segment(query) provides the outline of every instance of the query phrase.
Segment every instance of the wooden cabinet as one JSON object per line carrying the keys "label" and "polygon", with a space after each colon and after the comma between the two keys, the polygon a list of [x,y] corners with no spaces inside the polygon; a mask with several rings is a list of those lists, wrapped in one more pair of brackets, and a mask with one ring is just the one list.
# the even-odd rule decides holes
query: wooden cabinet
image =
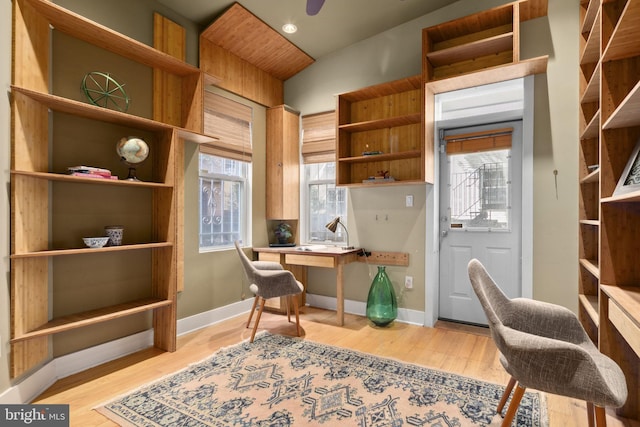
{"label": "wooden cabinet", "polygon": [[423,71],[426,81],[438,80],[519,61],[519,6],[517,2],[488,10],[483,12],[423,29]]}
{"label": "wooden cabinet", "polygon": [[299,216],[299,183],[300,179],[299,152],[299,113],[284,105],[281,105],[267,109],[266,118],[266,126],[267,130],[266,143],[266,218],[276,220],[297,220]]}
{"label": "wooden cabinet", "polygon": [[640,0],[614,0],[605,2],[583,0],[580,5],[581,14],[580,96],[579,102],[580,114],[579,132],[580,138],[580,194],[579,217],[580,242],[579,279],[579,297],[580,317],[585,327],[602,352],[613,358],[624,371],[629,391],[627,403],[616,412],[622,416],[640,421],[640,346],[640,264],[637,259],[640,248],[640,190],[616,194],[615,189],[640,137],[640,117],[637,113],[640,97],[640,24]]}
{"label": "wooden cabinet", "polygon": [[[81,328],[91,328],[106,322],[149,312],[155,347],[170,351],[176,348],[176,289],[182,277],[178,275],[180,244],[177,216],[182,212],[181,192],[183,177],[181,138],[203,141],[211,139],[202,135],[202,75],[198,69],[170,56],[95,23],[50,2],[41,0],[14,0],[13,84],[11,92],[12,114],[11,213],[11,377],[17,377],[46,362],[54,354],[51,336]],[[164,101],[172,111],[180,111],[165,123],[92,105],[52,91],[52,64],[57,52],[51,46],[55,31],[85,43],[97,51],[105,51],[149,69],[149,76],[156,70],[172,76],[174,91]],[[114,135],[142,135],[150,147],[150,157],[138,169],[139,182],[78,177],[67,175],[66,167],[103,161],[102,165],[121,175],[124,166],[116,156]],[[124,219],[125,236],[124,245],[94,249],[83,248],[81,237],[102,234],[108,218]],[[93,130],[78,136],[78,128]],[[70,82],[76,88],[81,82]]]}
{"label": "wooden cabinet", "polygon": [[[423,103],[421,75],[385,83],[338,95],[337,104],[338,130],[338,140],[336,152],[337,168],[337,186],[386,185],[417,183],[425,183],[425,154],[422,130],[422,107]],[[369,179],[378,175],[385,170],[394,181]]]}

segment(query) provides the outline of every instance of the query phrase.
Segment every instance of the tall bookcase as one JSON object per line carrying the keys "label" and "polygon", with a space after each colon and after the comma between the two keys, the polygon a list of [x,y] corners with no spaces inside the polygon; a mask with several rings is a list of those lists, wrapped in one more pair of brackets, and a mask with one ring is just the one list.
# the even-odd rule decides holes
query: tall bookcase
{"label": "tall bookcase", "polygon": [[580,194],[579,217],[580,244],[579,275],[579,305],[581,321],[602,352],[615,360],[624,371],[629,391],[627,403],[617,411],[621,416],[640,420],[640,277],[640,266],[637,255],[640,251],[640,190],[621,193],[615,191],[640,137],[640,117],[638,110],[640,101],[640,0],[583,0],[580,5],[581,21],[579,78],[580,82],[580,121],[579,125],[580,145],[580,171],[579,180]]}
{"label": "tall bookcase", "polygon": [[[205,142],[212,139],[202,134],[202,94],[203,76],[199,69],[45,0],[13,0],[13,79],[11,91],[12,117],[11,203],[11,377],[19,377],[50,359],[54,353],[51,336],[149,313],[156,347],[169,351],[176,349],[176,290],[182,278],[179,274],[181,243],[178,216],[182,211],[181,189],[183,184],[181,139]],[[149,76],[158,71],[172,77],[172,89],[163,100],[170,110],[179,113],[168,115],[165,122],[95,106],[54,91],[51,81],[55,49],[51,49],[54,31],[149,69]],[[116,156],[114,135],[126,136],[130,133],[143,135],[150,147],[150,157],[139,170],[140,182],[77,177],[66,174],[66,167],[98,161],[115,171],[122,168]],[[116,217],[131,206],[136,208],[135,221],[125,224],[125,245],[95,249],[83,248],[81,238],[92,232],[99,235],[105,218]],[[74,130],[79,123],[97,130],[92,135],[75,135]],[[75,222],[63,220],[70,215],[83,220]],[[71,270],[71,274],[60,274],[63,269]]]}

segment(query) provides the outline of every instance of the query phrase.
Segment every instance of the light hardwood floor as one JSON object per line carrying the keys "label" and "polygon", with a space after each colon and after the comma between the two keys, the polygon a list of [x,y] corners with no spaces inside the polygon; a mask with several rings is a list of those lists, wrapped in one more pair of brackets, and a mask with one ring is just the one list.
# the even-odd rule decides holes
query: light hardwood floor
{"label": "light hardwood floor", "polygon": [[[394,322],[389,328],[375,328],[370,326],[366,318],[346,314],[344,327],[335,326],[335,312],[306,307],[301,310],[301,322],[304,338],[317,342],[339,346],[401,360],[505,385],[509,379],[499,363],[496,349],[486,329],[441,322],[434,329]],[[238,343],[250,337],[250,330],[244,327],[247,317],[243,315],[183,336],[178,338],[178,350],[172,354],[153,349],[148,349],[137,353],[60,380],[36,399],[33,403],[69,404],[71,425],[86,427],[116,425],[91,409],[102,403],[205,358],[220,348]],[[585,406],[583,402],[553,395],[545,395],[547,399],[550,427],[581,427],[587,425]],[[263,313],[259,330],[295,336],[295,323],[287,324],[285,316],[267,313]],[[639,427],[639,423],[616,417],[610,409],[607,414],[608,427],[632,426]]]}

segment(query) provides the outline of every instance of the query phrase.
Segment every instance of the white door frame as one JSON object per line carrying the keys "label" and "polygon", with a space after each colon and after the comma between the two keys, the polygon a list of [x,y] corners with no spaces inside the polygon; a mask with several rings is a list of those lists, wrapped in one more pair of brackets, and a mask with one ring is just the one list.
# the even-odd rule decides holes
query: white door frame
{"label": "white door frame", "polygon": [[[534,76],[523,77],[524,95],[524,104],[521,112],[513,113],[501,113],[497,115],[483,116],[444,122],[436,122],[434,128],[434,154],[439,151],[439,128],[444,127],[453,127],[459,125],[485,123],[507,119],[522,119],[522,125],[522,233],[521,247],[522,265],[522,296],[526,298],[532,298],[533,294],[533,160],[534,106]],[[424,326],[433,327],[438,319],[439,283],[439,190],[438,185],[428,185],[426,191],[427,212],[431,212],[431,221],[427,224],[425,240],[426,244],[425,257],[425,313]],[[434,156],[434,176],[438,177],[440,173],[439,156]]]}

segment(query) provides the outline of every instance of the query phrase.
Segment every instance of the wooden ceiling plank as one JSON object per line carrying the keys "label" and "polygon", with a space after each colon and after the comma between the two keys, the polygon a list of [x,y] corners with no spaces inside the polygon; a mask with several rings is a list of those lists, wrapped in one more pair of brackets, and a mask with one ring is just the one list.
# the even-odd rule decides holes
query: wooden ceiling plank
{"label": "wooden ceiling plank", "polygon": [[312,64],[315,60],[253,14],[238,3],[234,4],[202,32],[201,36],[216,45],[232,53],[240,58],[281,80],[286,80]]}

